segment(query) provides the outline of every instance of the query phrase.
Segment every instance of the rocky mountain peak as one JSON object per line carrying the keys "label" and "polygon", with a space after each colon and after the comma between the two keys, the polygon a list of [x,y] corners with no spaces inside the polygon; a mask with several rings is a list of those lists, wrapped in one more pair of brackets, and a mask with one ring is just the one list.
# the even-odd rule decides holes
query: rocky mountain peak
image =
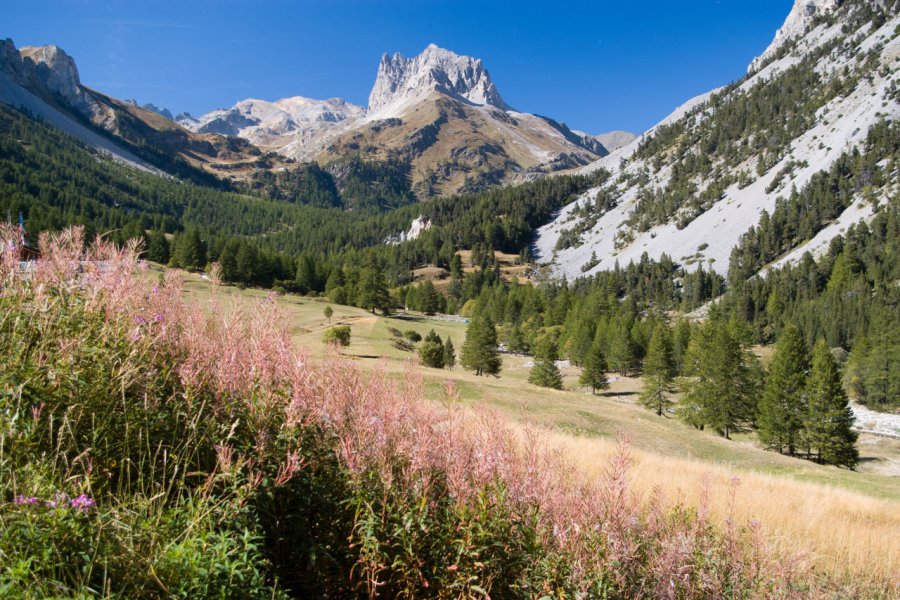
{"label": "rocky mountain peak", "polygon": [[78,71],[74,59],[57,46],[51,45],[37,47],[33,46],[26,46],[17,50],[12,40],[0,40],[0,70],[20,85],[39,95],[59,97],[77,110],[90,117],[96,110],[96,103],[81,85]]}
{"label": "rocky mountain peak", "polygon": [[450,51],[431,44],[417,57],[407,58],[398,52],[391,56],[386,53],[382,56],[375,84],[369,96],[369,113],[391,105],[398,104],[432,90],[479,105],[489,105],[505,110],[509,108],[502,98],[480,59],[458,55]]}
{"label": "rocky mountain peak", "polygon": [[80,77],[74,59],[57,46],[52,45],[38,47],[30,46],[21,47],[19,51],[24,61],[32,62],[34,76],[48,89],[58,93],[68,101],[75,103],[82,99],[82,92],[80,88]]}
{"label": "rocky mountain peak", "polygon": [[816,16],[829,13],[840,6],[844,0],[795,0],[793,7],[781,28],[778,29],[773,40],[767,49],[751,63],[748,70],[753,71],[770,56],[776,53],[781,46],[787,41],[803,34]]}

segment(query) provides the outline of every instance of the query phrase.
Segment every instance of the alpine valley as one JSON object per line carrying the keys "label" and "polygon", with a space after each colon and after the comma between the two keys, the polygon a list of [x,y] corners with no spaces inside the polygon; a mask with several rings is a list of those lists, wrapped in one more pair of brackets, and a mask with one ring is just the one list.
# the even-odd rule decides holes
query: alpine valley
{"label": "alpine valley", "polygon": [[[248,98],[199,116],[82,85],[75,59],[55,45],[18,47],[0,42],[0,225],[0,596],[14,598],[899,598],[900,594],[900,101],[900,0],[796,0],[770,45],[719,87],[686,101],[645,132],[584,133],[554,118],[515,110],[516,98],[502,96],[483,61],[430,44],[418,56],[381,55],[365,107],[340,98]],[[140,22],[190,35],[174,20]]]}

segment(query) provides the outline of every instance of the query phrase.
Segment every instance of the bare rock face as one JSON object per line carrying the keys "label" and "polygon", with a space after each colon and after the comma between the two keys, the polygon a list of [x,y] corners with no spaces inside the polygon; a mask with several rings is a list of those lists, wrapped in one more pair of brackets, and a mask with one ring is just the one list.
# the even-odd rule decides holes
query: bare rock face
{"label": "bare rock face", "polygon": [[74,59],[54,44],[38,47],[26,46],[19,49],[24,73],[27,78],[27,86],[59,97],[72,107],[89,118],[95,117],[100,110],[98,104],[81,85],[79,74]]}
{"label": "bare rock face", "polygon": [[629,144],[637,138],[637,135],[631,132],[616,130],[592,136],[597,140],[610,152],[612,152]]}
{"label": "bare rock face", "polygon": [[777,31],[773,40],[767,49],[751,63],[748,70],[753,71],[768,58],[777,52],[784,43],[805,33],[805,32],[816,16],[829,13],[837,8],[842,4],[843,0],[795,0],[794,5],[783,25]]}
{"label": "bare rock face", "polygon": [[369,97],[369,109],[370,113],[391,105],[403,103],[415,97],[434,91],[478,105],[487,105],[506,110],[511,109],[503,100],[480,59],[459,55],[431,44],[419,55],[413,58],[406,58],[397,52],[391,57],[386,53],[382,57],[375,83]]}

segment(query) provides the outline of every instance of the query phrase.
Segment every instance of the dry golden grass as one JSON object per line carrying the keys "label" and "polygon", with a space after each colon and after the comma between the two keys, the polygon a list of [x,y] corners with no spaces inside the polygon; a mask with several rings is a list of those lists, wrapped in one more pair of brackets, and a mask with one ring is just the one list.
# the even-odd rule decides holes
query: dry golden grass
{"label": "dry golden grass", "polygon": [[[641,386],[640,379],[617,377],[606,396],[592,396],[577,387],[578,368],[563,369],[567,391],[544,390],[527,384],[527,357],[505,355],[501,378],[478,377],[457,367],[451,371],[422,368],[428,398],[440,398],[442,383],[449,379],[457,386],[463,402],[497,409],[514,423],[525,423],[545,429],[547,442],[567,454],[584,477],[598,477],[614,448],[613,435],[622,431],[631,438],[635,464],[630,476],[634,491],[648,496],[657,486],[669,500],[697,506],[705,477],[709,479],[710,506],[714,515],[723,520],[728,512],[734,475],[741,480],[735,497],[734,514],[739,525],[755,519],[761,522],[771,541],[786,552],[806,552],[816,569],[847,576],[848,581],[876,580],[900,586],[900,478],[828,467],[762,450],[748,436],[730,442],[707,432],[698,432],[672,419],[661,418],[631,403]],[[330,324],[321,313],[327,301],[289,296],[279,298],[297,342],[308,348],[314,356],[325,356],[320,335],[331,324],[344,323],[352,325],[352,344],[342,352],[364,365],[387,358],[386,369],[399,375],[412,355],[392,348],[387,328],[414,329],[423,335],[433,328],[443,337],[451,336],[458,350],[465,337],[465,324],[415,317],[387,318],[336,304]],[[861,455],[872,465],[885,457],[896,460],[897,444],[878,442],[877,446],[860,444]],[[204,301],[208,296],[208,285],[189,275],[187,291]],[[237,301],[265,297],[265,291],[249,290],[238,292]]]}
{"label": "dry golden grass", "polygon": [[[900,585],[900,502],[877,499],[843,489],[798,481],[780,476],[741,472],[734,500],[734,516],[737,523],[746,524],[755,519],[761,522],[769,540],[780,549],[792,553],[805,553],[817,568],[853,579],[879,580]],[[634,464],[630,477],[634,491],[648,497],[657,487],[667,499],[697,506],[707,478],[711,512],[722,521],[729,514],[735,470],[709,463],[669,457],[633,448]],[[548,443],[562,450],[587,478],[600,477],[615,446],[611,440],[579,437],[557,432],[547,432]]]}

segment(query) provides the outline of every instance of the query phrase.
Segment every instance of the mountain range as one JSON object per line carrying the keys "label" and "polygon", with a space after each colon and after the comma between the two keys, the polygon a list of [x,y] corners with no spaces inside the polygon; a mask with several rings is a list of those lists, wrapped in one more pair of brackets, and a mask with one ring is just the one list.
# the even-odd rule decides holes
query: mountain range
{"label": "mountain range", "polygon": [[[81,84],[75,61],[57,46],[15,48],[11,40],[0,42],[0,72],[5,76],[3,100],[40,114],[63,113],[113,134],[129,151],[128,144],[147,145],[225,178],[242,179],[258,171],[290,169],[292,164],[314,161],[325,167],[352,156],[374,161],[396,160],[407,166],[413,190],[419,198],[471,191],[589,164],[609,152],[601,140],[615,146],[630,138],[627,132],[617,132],[597,137],[574,131],[551,118],[515,111],[501,96],[482,61],[430,45],[419,55],[410,59],[398,54],[382,56],[367,108],[336,98],[320,100],[298,96],[272,101],[248,99],[197,117],[184,113],[173,118],[170,110],[116,99]],[[79,127],[66,123],[71,133],[86,137]],[[133,165],[141,162],[123,155]]]}
{"label": "mountain range", "polygon": [[[266,182],[272,190],[295,174],[301,183],[331,177],[332,197],[348,185],[394,190],[395,201],[373,203],[385,209],[415,200],[481,190],[562,172],[591,175],[601,182],[568,205],[535,232],[534,255],[555,274],[575,278],[647,258],[657,260],[666,256],[691,269],[705,268],[726,274],[734,262],[731,252],[748,231],[829,172],[867,150],[873,127],[900,117],[898,65],[900,58],[900,23],[897,0],[797,0],[781,29],[739,80],[690,100],[640,136],[620,131],[594,136],[575,131],[550,118],[516,111],[499,92],[482,61],[431,45],[416,57],[383,54],[366,107],[335,98],[320,100],[299,96],[270,101],[251,98],[197,117],[130,100],[119,100],[81,84],[75,61],[57,46],[15,48],[11,40],[0,41],[0,101],[20,107],[120,161],[151,172],[241,184]],[[798,260],[806,251],[820,252],[854,221],[871,218],[897,190],[897,171],[884,173],[887,158],[873,166],[872,184],[846,198],[839,212],[812,227],[804,238],[791,239],[778,261]],[[389,165],[387,178],[378,183],[349,171],[362,165]],[[415,231],[425,231],[428,225],[419,220]]]}

